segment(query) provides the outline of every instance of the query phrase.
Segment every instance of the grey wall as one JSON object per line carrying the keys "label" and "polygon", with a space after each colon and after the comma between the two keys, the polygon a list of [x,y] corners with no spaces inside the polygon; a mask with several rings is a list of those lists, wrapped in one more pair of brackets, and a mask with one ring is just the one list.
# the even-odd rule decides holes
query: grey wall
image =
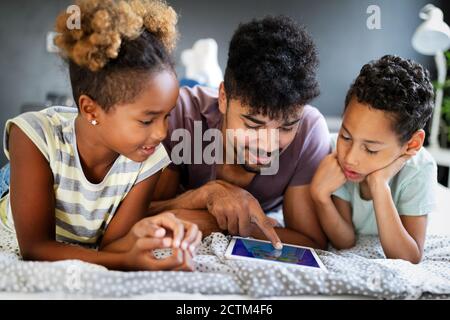
{"label": "grey wall", "polygon": [[[238,23],[247,21],[254,17],[261,17],[267,14],[286,14],[303,23],[311,31],[319,49],[321,63],[319,72],[322,94],[314,103],[325,115],[339,115],[342,109],[343,101],[347,88],[363,64],[386,53],[393,53],[418,60],[433,71],[433,62],[431,58],[419,55],[411,48],[410,39],[420,21],[417,14],[423,5],[430,2],[439,6],[447,1],[431,0],[341,0],[337,1],[319,0],[312,1],[298,0],[230,0],[226,1],[206,0],[167,0],[181,16],[179,26],[181,37],[176,56],[182,50],[191,46],[199,38],[211,37],[217,39],[219,46],[219,61],[223,70],[225,66],[228,43]],[[31,1],[18,0],[0,2],[0,129],[3,133],[3,126],[6,120],[18,114],[22,105],[26,103],[43,103],[47,92],[52,91],[71,93],[65,66],[57,56],[46,52],[45,45],[46,32],[53,29],[54,21],[58,13],[66,8],[73,1],[57,0]],[[380,5],[382,30],[368,30],[366,26],[366,9],[371,4]],[[0,164],[4,163],[5,159],[1,151]],[[183,76],[183,70],[178,67],[179,75]],[[450,16],[447,12],[447,22]]]}
{"label": "grey wall", "polygon": [[[267,14],[286,14],[296,19],[305,25],[313,35],[319,50],[321,63],[319,72],[322,94],[314,103],[325,115],[340,115],[344,97],[349,85],[364,64],[387,53],[391,53],[414,59],[433,69],[432,59],[416,53],[411,45],[411,38],[416,28],[421,22],[418,13],[426,3],[433,3],[439,7],[442,1],[418,0],[341,0],[337,1],[321,0],[310,1],[302,0],[273,0],[219,1],[213,4],[207,0],[186,1],[182,0],[169,1],[181,15],[180,24],[181,36],[179,48],[189,47],[196,39],[203,37],[213,37],[218,41],[220,49],[219,58],[220,63],[223,69],[226,63],[227,48],[232,34],[239,22],[247,21],[254,17],[261,17]],[[380,5],[382,30],[367,30],[366,21],[369,16],[366,12],[367,7],[372,4]]]}
{"label": "grey wall", "polygon": [[[47,91],[58,91],[64,93],[70,93],[70,88],[66,73],[64,64],[56,55],[46,52],[46,33],[53,30],[55,18],[60,11],[67,7],[70,1],[50,0],[39,1],[10,0],[1,2],[0,7],[0,120],[0,129],[3,138],[3,130],[6,120],[19,114],[22,105],[30,103],[43,105]],[[2,148],[0,161],[2,165],[6,160],[3,151],[3,143],[1,143]]]}

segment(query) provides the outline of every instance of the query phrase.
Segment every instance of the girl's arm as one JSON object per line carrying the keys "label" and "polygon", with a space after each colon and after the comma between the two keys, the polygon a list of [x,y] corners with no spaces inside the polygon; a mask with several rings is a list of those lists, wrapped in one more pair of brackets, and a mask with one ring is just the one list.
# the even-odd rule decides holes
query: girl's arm
{"label": "girl's arm", "polygon": [[422,257],[426,231],[427,220],[427,216],[399,216],[398,212],[392,199],[391,192],[388,183],[381,183],[373,182],[369,185],[373,201],[380,240],[384,252],[387,258],[396,259],[401,259],[409,261],[413,263],[419,263]]}
{"label": "girl's arm", "polygon": [[9,147],[11,167],[10,200],[17,237],[21,253],[25,260],[39,260],[52,261],[70,259],[79,259],[87,262],[99,264],[112,269],[152,269],[170,268],[181,264],[177,255],[161,261],[157,261],[148,255],[148,250],[170,246],[164,238],[158,238],[152,239],[146,238],[136,242],[130,251],[122,253],[96,251],[76,246],[59,243],[55,240],[55,202],[53,186],[53,175],[48,163],[36,146],[17,126],[12,125],[10,130]]}
{"label": "girl's arm", "polygon": [[[136,227],[136,223],[148,216],[148,209],[161,173],[159,172],[144,180],[133,187],[121,203],[114,217],[107,228],[100,246],[101,250],[112,252],[123,252],[129,250],[137,240],[142,237],[154,237],[157,230],[153,227],[142,224]],[[151,221],[152,225],[164,228],[170,231],[174,241],[174,247],[179,247],[184,250],[188,248],[192,245],[197,246],[201,240],[201,234],[196,224],[176,219],[175,215],[166,213],[161,216],[155,216],[144,220]]]}
{"label": "girl's arm", "polygon": [[100,250],[104,251],[119,252],[127,251],[132,246],[136,239],[128,232],[132,229],[133,225],[145,217],[147,208],[151,200],[151,196],[154,190],[154,186],[158,180],[160,173],[158,173],[144,180],[132,188],[130,191],[120,204],[113,218],[109,224],[102,239],[100,246]]}

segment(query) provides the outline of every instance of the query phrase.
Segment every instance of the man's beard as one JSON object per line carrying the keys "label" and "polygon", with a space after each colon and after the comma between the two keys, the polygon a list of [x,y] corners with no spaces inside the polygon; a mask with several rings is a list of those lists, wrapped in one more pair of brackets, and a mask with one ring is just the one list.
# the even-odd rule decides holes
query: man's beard
{"label": "man's beard", "polygon": [[[233,154],[232,154],[234,161],[238,164],[246,171],[252,173],[259,174],[261,173],[261,169],[266,168],[270,168],[271,164],[271,162],[267,163],[269,164],[254,167],[245,162],[245,159],[243,162],[245,163],[238,163],[238,150],[236,146],[233,149]],[[228,117],[228,110],[229,106],[227,101],[227,111],[225,115],[225,119],[222,127],[222,135],[224,130],[223,128],[227,128]],[[249,153],[250,152],[249,147],[245,147],[243,151],[244,155]],[[282,150],[280,147],[278,151],[278,157],[280,153],[281,155]],[[271,153],[266,153],[262,152],[270,157]],[[232,145],[236,145],[236,143],[232,141]],[[225,153],[228,157],[227,151],[228,152],[226,149]],[[258,152],[254,153],[258,155]]]}
{"label": "man's beard", "polygon": [[242,166],[241,167],[248,172],[259,174],[261,171],[262,170],[258,167],[255,168],[250,166],[245,163],[240,165]]}

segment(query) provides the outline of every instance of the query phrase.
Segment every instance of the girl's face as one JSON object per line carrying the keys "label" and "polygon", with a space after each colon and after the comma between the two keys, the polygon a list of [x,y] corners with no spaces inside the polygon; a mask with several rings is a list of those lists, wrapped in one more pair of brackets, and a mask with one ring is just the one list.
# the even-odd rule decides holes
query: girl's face
{"label": "girl's face", "polygon": [[400,145],[397,134],[391,129],[392,121],[384,111],[371,108],[364,104],[359,103],[356,99],[352,99],[346,109],[337,142],[337,155],[338,161],[349,181],[360,183],[371,173],[387,166],[406,152],[408,143]]}
{"label": "girl's face", "polygon": [[97,132],[106,147],[136,162],[141,162],[145,160],[154,153],[156,147],[163,141],[167,134],[169,114],[176,104],[179,93],[179,88],[178,81],[174,73],[170,71],[162,71],[155,74],[148,79],[141,93],[134,101],[129,103],[116,105],[107,112],[99,110]]}

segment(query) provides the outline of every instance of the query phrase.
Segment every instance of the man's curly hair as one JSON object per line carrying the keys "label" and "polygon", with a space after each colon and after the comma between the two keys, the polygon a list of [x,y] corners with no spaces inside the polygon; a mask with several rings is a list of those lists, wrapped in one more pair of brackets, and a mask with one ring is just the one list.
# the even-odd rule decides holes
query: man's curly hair
{"label": "man's curly hair", "polygon": [[311,37],[304,28],[291,19],[285,16],[268,16],[262,19],[239,25],[233,36],[229,47],[228,60],[224,78],[225,91],[228,99],[238,99],[254,113],[268,116],[272,119],[287,118],[300,107],[306,104],[319,95],[319,86],[315,76],[318,65],[318,59],[316,47]]}
{"label": "man's curly hair", "polygon": [[57,17],[56,28],[58,35],[55,39],[55,43],[60,49],[60,54],[69,64],[69,71],[74,99],[77,105],[80,95],[87,95],[107,111],[117,103],[131,103],[142,90],[145,83],[144,79],[154,72],[166,69],[175,72],[171,54],[175,46],[178,35],[176,27],[178,17],[174,10],[162,0],[77,0],[76,4],[80,8],[81,28],[77,29],[69,29],[67,24],[70,14],[64,11]]}
{"label": "man's curly hair", "polygon": [[419,64],[411,60],[392,55],[385,55],[381,59],[373,61],[363,66],[359,75],[351,86],[347,94],[345,102],[346,109],[352,98],[356,98],[359,103],[365,104],[372,108],[385,111],[392,120],[392,129],[397,133],[400,143],[402,144],[408,141],[416,131],[424,128],[432,113],[434,94],[433,87],[429,77],[429,72]]}

